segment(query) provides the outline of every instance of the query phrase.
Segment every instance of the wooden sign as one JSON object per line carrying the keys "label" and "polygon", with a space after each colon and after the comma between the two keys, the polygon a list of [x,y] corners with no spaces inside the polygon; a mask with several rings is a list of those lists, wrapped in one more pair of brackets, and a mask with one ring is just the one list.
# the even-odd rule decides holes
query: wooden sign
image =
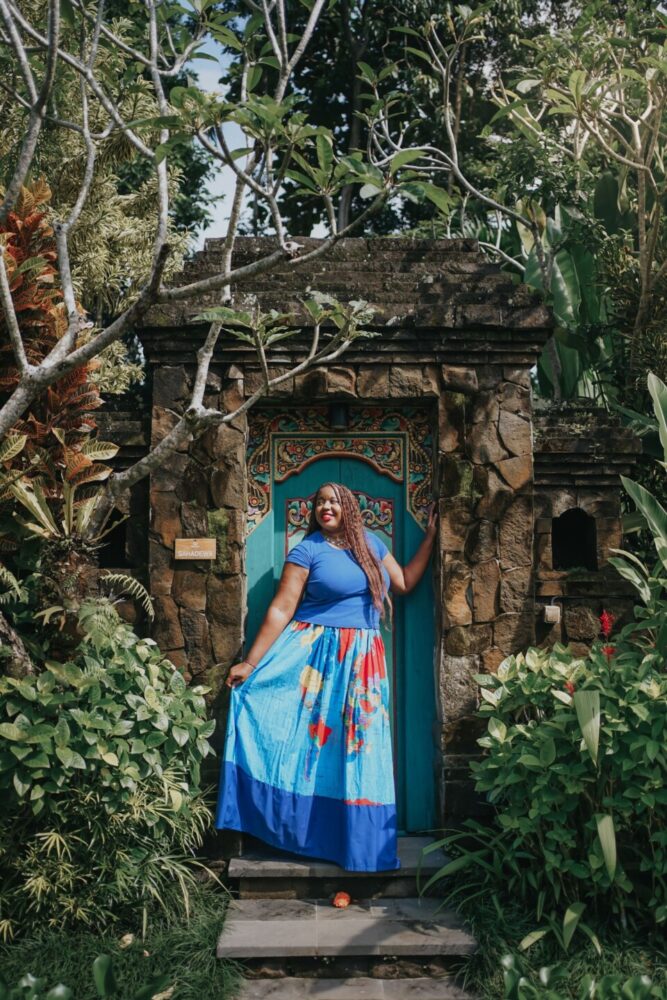
{"label": "wooden sign", "polygon": [[175,541],[175,560],[214,560],[216,557],[216,538],[177,538]]}

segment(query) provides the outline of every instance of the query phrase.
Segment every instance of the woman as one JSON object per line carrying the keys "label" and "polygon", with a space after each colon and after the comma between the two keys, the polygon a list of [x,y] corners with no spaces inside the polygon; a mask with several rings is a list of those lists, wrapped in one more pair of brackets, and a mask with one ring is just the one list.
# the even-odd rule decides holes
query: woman
{"label": "woman", "polygon": [[364,529],[358,504],[348,487],[328,482],[316,491],[306,538],[288,553],[278,589],[245,660],[231,667],[226,683],[232,690],[216,826],[245,831],[283,850],[334,861],[349,871],[380,871],[398,868],[395,802],[385,654],[379,626],[389,588],[401,595],[415,588],[427,566],[436,534],[436,513],[431,510],[426,534],[413,558],[403,569],[380,540]]}

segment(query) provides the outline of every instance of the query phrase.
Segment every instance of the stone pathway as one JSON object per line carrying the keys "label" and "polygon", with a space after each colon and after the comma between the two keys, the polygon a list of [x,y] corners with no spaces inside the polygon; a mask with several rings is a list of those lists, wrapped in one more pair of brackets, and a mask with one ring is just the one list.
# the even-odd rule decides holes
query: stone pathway
{"label": "stone pathway", "polygon": [[[474,953],[477,944],[455,913],[443,909],[439,900],[417,895],[417,872],[423,882],[447,861],[443,854],[434,851],[420,867],[422,849],[431,839],[411,837],[398,840],[402,869],[384,873],[349,873],[329,863],[255,849],[231,860],[227,877],[240,896],[231,904],[217,950],[218,957],[235,959],[247,966],[248,976],[238,1000],[299,1000],[309,998],[341,1000],[471,1000],[448,975],[448,961]],[[347,890],[354,901],[344,910],[330,905],[334,891]]]}

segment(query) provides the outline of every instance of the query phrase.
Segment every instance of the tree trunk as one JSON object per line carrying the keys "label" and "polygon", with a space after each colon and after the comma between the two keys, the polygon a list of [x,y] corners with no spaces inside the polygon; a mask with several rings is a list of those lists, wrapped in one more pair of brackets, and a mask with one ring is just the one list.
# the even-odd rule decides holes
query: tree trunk
{"label": "tree trunk", "polygon": [[29,656],[21,639],[4,615],[0,611],[0,646],[2,653],[0,660],[0,672],[8,676],[19,679],[35,674],[35,668]]}

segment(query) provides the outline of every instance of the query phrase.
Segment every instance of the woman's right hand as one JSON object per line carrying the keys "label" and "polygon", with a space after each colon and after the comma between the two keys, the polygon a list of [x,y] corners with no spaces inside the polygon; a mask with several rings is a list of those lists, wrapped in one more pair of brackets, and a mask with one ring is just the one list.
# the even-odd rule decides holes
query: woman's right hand
{"label": "woman's right hand", "polygon": [[255,668],[249,663],[243,661],[232,666],[227,676],[225,683],[230,688],[234,688],[243,683]]}

